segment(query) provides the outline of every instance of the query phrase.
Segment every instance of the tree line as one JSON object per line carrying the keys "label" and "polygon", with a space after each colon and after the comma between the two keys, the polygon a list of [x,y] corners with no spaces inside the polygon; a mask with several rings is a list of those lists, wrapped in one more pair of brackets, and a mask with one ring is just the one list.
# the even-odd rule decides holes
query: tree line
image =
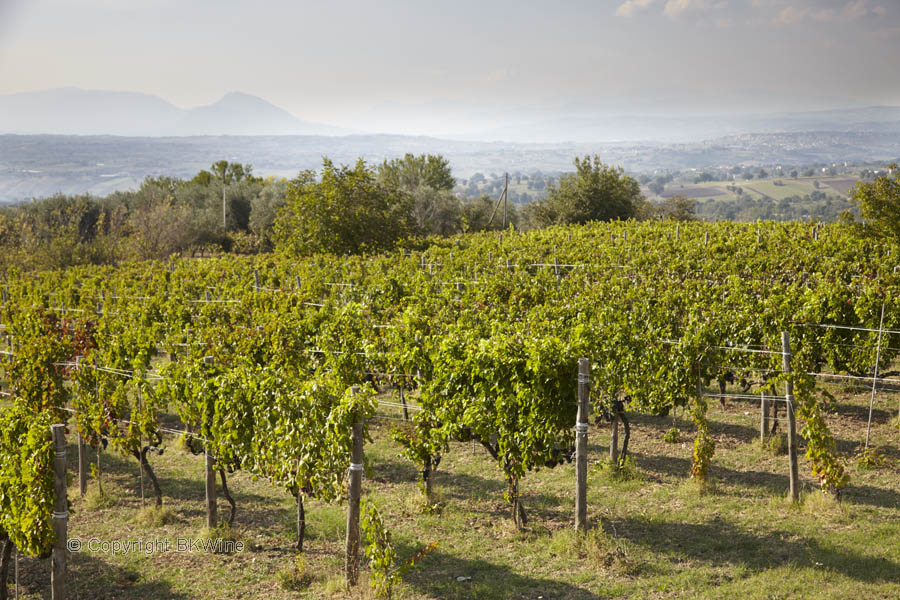
{"label": "tree line", "polygon": [[[0,208],[0,241],[5,265],[32,269],[62,268],[78,264],[113,264],[130,260],[162,259],[172,255],[199,256],[227,253],[247,254],[282,250],[296,254],[373,252],[431,237],[503,228],[503,209],[496,196],[467,197],[453,192],[456,183],[448,161],[441,155],[408,155],[372,165],[360,160],[355,165],[336,165],[325,157],[321,170],[305,170],[292,179],[255,176],[251,165],[218,161],[189,180],[163,176],[147,177],[137,190],[115,192],[104,197],[64,194]],[[693,201],[673,197],[660,204],[651,204],[641,195],[639,183],[619,169],[602,163],[597,157],[585,156],[574,160],[575,170],[549,182],[544,198],[523,206],[510,202],[505,208],[507,224],[520,229],[535,229],[552,225],[596,221],[660,218],[693,219]]]}

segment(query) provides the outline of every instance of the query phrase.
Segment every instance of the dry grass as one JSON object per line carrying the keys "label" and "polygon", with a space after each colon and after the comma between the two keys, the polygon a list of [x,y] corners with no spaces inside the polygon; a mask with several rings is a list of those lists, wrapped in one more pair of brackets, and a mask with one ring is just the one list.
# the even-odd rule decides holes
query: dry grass
{"label": "dry grass", "polygon": [[[590,431],[589,518],[593,527],[585,536],[573,532],[574,464],[530,472],[521,485],[530,525],[522,532],[511,524],[502,473],[483,450],[467,444],[452,444],[436,475],[437,508],[425,507],[414,466],[399,456],[386,421],[373,424],[373,442],[365,447],[370,472],[363,491],[377,503],[392,534],[401,562],[434,541],[438,547],[405,576],[395,599],[654,598],[900,597],[900,483],[896,470],[898,429],[891,420],[897,397],[879,396],[870,443],[888,462],[863,468],[854,458],[864,440],[869,397],[834,388],[838,401],[829,419],[851,479],[841,502],[821,493],[805,459],[801,457],[802,502],[796,507],[787,500],[787,458],[759,443],[758,408],[749,402],[729,401],[724,410],[716,404],[709,413],[717,448],[706,484],[689,480],[693,428],[685,419],[675,419],[682,441],[670,444],[663,440],[674,419],[632,415],[631,457],[624,472],[608,467],[608,431],[593,426]],[[243,552],[114,552],[84,549],[69,556],[74,599],[372,598],[364,568],[361,586],[347,591],[342,578],[345,506],[308,502],[306,552],[299,557],[295,548],[294,500],[288,493],[240,472],[229,477],[229,486],[239,505],[234,527],[205,531],[203,459],[188,453],[168,452],[152,459],[164,493],[163,509],[141,507],[137,461],[107,453],[103,455],[105,500],[92,495],[82,501],[73,487],[69,538],[132,541],[220,538],[243,543]],[[48,598],[48,563],[25,559],[20,565],[20,599]],[[229,512],[220,497],[220,518]]]}

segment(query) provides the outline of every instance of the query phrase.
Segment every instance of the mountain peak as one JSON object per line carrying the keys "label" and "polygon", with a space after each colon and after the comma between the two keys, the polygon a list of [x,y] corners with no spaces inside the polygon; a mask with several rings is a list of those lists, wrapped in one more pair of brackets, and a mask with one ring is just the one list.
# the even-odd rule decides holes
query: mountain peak
{"label": "mountain peak", "polygon": [[260,97],[238,91],[230,91],[215,103],[190,109],[181,109],[156,96],[135,92],[89,90],[73,87],[54,89],[0,96],[0,133],[148,136],[219,135],[341,135],[349,132],[331,126],[305,122]]}
{"label": "mountain peak", "polygon": [[239,91],[232,91],[227,93],[212,105],[229,104],[233,104],[252,105],[250,104],[261,105],[274,106],[269,102],[257,96]]}

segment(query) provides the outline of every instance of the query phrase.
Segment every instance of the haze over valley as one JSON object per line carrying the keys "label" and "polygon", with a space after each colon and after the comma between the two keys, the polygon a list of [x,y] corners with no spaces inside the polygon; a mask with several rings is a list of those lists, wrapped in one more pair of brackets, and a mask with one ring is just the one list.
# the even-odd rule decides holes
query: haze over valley
{"label": "haze over valley", "polygon": [[358,131],[306,121],[258,97],[233,91],[214,104],[185,110],[152,95],[69,88],[0,96],[0,201],[18,201],[61,193],[102,195],[118,190],[135,189],[146,176],[189,177],[220,158],[252,164],[257,175],[293,178],[300,170],[318,168],[324,155],[340,163],[352,163],[359,157],[375,163],[411,152],[446,155],[458,177],[468,177],[477,172],[556,172],[570,170],[573,155],[595,154],[634,173],[740,166],[804,165],[839,161],[861,163],[895,160],[900,156],[900,107],[879,107],[755,115],[711,116],[559,116],[517,125],[501,125],[467,137],[414,136]]}

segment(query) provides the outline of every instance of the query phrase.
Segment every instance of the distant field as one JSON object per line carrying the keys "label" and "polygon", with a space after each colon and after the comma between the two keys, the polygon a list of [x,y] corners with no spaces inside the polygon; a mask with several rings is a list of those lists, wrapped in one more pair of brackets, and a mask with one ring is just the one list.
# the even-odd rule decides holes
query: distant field
{"label": "distant field", "polygon": [[835,179],[827,181],[827,185],[843,196],[849,195],[850,190],[855,186],[858,181],[856,178],[849,178],[845,179]]}
{"label": "distant field", "polygon": [[[838,195],[846,197],[859,179],[846,177],[780,178],[739,180],[732,183],[726,182],[707,182],[692,184],[675,182],[668,184],[662,196],[669,197],[676,195],[683,195],[693,199],[724,199],[736,197],[735,193],[727,190],[725,186],[734,185],[743,189],[743,194],[750,198],[757,199],[767,196],[776,200],[781,200],[793,196],[805,196],[820,191],[830,195]],[[814,186],[817,181],[820,187]]]}
{"label": "distant field", "polygon": [[679,195],[694,199],[699,198],[705,198],[713,196],[726,196],[731,193],[723,187],[728,184],[718,184],[712,185],[704,185],[700,184],[694,185],[681,185],[679,184],[667,186],[662,197],[669,197]]}

